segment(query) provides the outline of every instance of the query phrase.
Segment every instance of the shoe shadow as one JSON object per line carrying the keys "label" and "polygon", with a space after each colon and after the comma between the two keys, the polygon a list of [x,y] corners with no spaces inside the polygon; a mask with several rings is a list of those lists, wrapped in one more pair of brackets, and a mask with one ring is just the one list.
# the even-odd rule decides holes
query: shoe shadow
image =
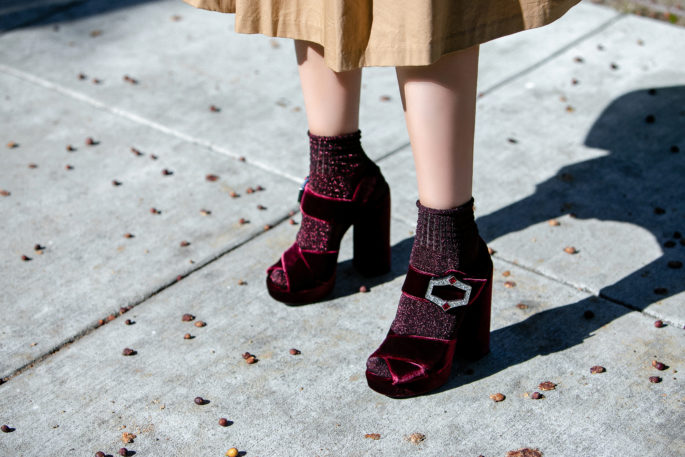
{"label": "shoe shadow", "polygon": [[[615,303],[611,305],[594,296],[572,303],[541,311],[491,333],[491,353],[479,361],[457,367],[446,385],[434,393],[445,391],[489,376],[538,356],[563,351],[583,343],[604,325],[634,310],[641,311],[654,302],[681,293],[685,288],[685,269],[681,266],[685,258],[685,219],[683,215],[685,194],[685,85],[629,92],[610,103],[592,126],[585,140],[585,146],[605,150],[607,155],[562,167],[555,177],[538,184],[533,195],[477,219],[482,238],[488,242],[548,220],[572,213],[574,218],[627,223],[649,231],[662,248],[662,255],[648,263],[635,258],[632,262],[643,265],[614,283],[601,288],[598,295]],[[608,246],[613,255],[630,256],[630,246]],[[403,252],[411,243],[411,238],[400,243]],[[585,310],[591,310],[595,315],[589,319],[584,317]],[[611,233],[602,233],[602,237],[611,240]],[[587,369],[594,365],[589,359]]]}

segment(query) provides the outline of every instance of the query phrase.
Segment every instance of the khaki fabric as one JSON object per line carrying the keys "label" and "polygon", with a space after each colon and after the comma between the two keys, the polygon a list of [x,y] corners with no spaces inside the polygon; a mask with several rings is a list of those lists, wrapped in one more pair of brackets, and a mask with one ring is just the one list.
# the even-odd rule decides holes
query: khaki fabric
{"label": "khaki fabric", "polygon": [[274,37],[282,37],[310,41],[323,45],[326,64],[335,71],[342,71],[368,66],[406,66],[427,65],[434,62],[444,55],[512,33],[545,25],[560,17],[580,0],[183,0],[189,4],[199,8],[235,14],[235,32],[251,34],[258,33]]}

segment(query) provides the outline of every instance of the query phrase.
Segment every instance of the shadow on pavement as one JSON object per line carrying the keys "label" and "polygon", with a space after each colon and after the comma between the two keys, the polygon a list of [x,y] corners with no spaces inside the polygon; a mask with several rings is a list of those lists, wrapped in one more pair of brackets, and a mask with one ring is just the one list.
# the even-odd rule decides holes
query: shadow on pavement
{"label": "shadow on pavement", "polygon": [[158,0],[119,0],[115,1],[93,0],[0,0],[0,34],[9,31],[29,26],[57,24],[61,22],[77,20],[108,12]]}

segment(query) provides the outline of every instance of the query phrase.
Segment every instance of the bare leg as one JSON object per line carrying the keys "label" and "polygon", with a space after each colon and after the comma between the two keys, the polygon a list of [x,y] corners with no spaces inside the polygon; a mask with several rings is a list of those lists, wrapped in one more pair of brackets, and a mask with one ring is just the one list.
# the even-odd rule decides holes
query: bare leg
{"label": "bare leg", "polygon": [[359,127],[359,107],[361,80],[361,69],[338,73],[325,66],[323,55],[323,48],[319,45],[314,43],[296,40],[295,46],[309,129],[312,134],[320,136],[334,136],[357,131]]}
{"label": "bare leg", "polygon": [[425,206],[437,209],[447,209],[456,207],[467,202],[472,195],[473,151],[477,74],[479,50],[477,46],[459,52],[448,54],[432,65],[417,67],[397,67],[397,74],[404,111],[415,163],[420,201]]}

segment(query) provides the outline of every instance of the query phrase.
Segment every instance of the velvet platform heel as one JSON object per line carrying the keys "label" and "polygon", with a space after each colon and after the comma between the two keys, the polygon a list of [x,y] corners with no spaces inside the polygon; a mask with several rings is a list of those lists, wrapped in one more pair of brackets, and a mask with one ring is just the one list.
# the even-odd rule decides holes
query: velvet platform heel
{"label": "velvet platform heel", "polygon": [[[337,261],[340,243],[349,226],[354,226],[354,256],[353,265],[364,275],[380,275],[390,270],[390,191],[388,185],[377,166],[372,165],[366,175],[360,179],[351,199],[329,197],[315,192],[305,183],[300,205],[300,209],[303,215],[324,223],[331,227],[331,249],[323,251],[303,249],[295,242],[267,272],[266,284],[269,293],[274,299],[292,305],[305,304],[320,301],[332,291],[335,283]],[[272,273],[279,269],[285,277],[285,286],[278,284],[272,280]]]}

